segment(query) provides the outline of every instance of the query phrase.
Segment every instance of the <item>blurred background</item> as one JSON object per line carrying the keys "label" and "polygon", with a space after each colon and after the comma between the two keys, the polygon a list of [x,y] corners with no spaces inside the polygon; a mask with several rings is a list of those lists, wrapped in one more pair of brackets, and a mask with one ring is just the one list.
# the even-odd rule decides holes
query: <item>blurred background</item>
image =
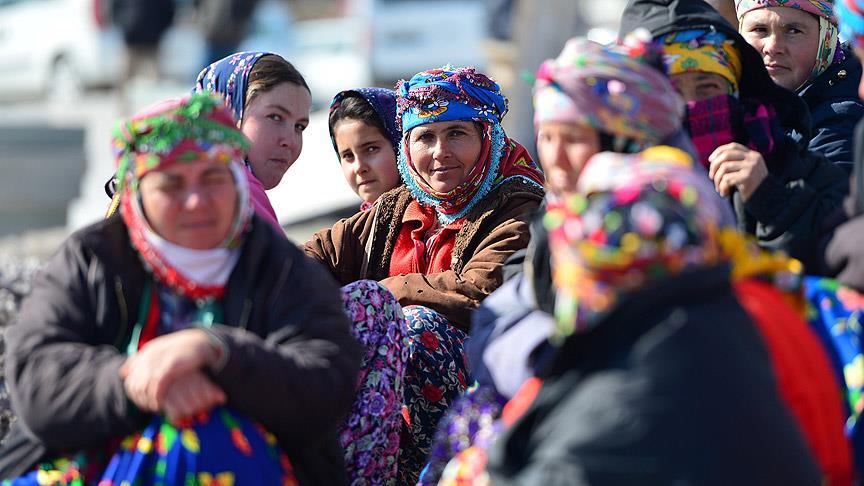
{"label": "blurred background", "polygon": [[[278,187],[268,192],[281,223],[296,242],[303,243],[314,231],[332,224],[338,217],[353,214],[360,202],[344,181],[327,131],[326,110],[333,95],[344,89],[374,85],[387,87],[421,70],[446,64],[475,66],[497,80],[512,104],[504,124],[510,136],[533,147],[530,81],[526,80],[543,59],[557,56],[566,39],[582,34],[603,43],[614,39],[625,0],[253,0],[226,2],[211,0],[0,0],[0,261],[48,257],[71,231],[101,219],[109,201],[102,187],[113,171],[109,134],[116,120],[156,101],[189,93],[198,72],[215,57],[238,50],[265,50],[278,53],[296,65],[310,85],[313,99],[313,116],[304,136],[304,151]],[[137,34],[157,38],[149,48],[126,49],[122,30],[129,27],[123,13],[141,7],[151,17],[150,24],[165,23],[160,34],[144,31]],[[233,3],[228,24],[214,5]]]}

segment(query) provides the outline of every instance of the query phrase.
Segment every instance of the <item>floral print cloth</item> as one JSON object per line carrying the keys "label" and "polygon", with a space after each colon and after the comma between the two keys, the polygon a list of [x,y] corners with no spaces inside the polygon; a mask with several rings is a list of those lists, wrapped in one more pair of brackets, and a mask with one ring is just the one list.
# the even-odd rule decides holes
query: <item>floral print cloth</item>
{"label": "floral print cloth", "polygon": [[485,449],[499,432],[502,424],[499,420],[506,399],[491,387],[479,385],[471,388],[450,407],[445,418],[441,422],[436,433],[429,462],[422,472],[418,486],[432,486],[438,484],[449,461],[470,447],[475,447],[479,450]]}
{"label": "floral print cloth", "polygon": [[342,287],[342,297],[346,312],[352,320],[352,330],[355,337],[364,345],[366,352],[358,380],[358,391],[353,407],[339,433],[339,441],[345,452],[345,457],[350,483],[354,486],[373,484],[395,484],[399,457],[405,371],[409,350],[407,327],[401,308],[393,294],[376,281],[361,280]]}
{"label": "floral print cloth", "polygon": [[429,455],[432,440],[439,422],[455,399],[465,391],[468,381],[468,369],[463,345],[467,335],[434,310],[421,306],[405,306],[404,311],[408,326],[409,355],[405,378],[405,403],[403,411],[407,426],[404,432],[399,463],[398,485],[416,484]]}

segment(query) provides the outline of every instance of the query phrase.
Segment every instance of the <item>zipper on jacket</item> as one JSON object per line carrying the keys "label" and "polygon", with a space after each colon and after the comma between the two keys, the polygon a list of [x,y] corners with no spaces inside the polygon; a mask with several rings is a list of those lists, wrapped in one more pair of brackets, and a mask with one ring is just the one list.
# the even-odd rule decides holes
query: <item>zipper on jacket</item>
{"label": "zipper on jacket", "polygon": [[288,275],[293,267],[293,260],[287,260],[285,262],[271,294],[267,302],[268,308],[272,308],[278,295],[280,295],[281,290],[287,280]]}
{"label": "zipper on jacket", "polygon": [[118,306],[120,311],[121,323],[121,327],[119,332],[115,341],[115,347],[121,350],[125,336],[125,332],[128,327],[128,309],[124,294],[122,281],[119,276],[114,275],[114,286],[115,292],[118,302]]}
{"label": "zipper on jacket", "polygon": [[241,313],[239,323],[239,328],[246,330],[248,326],[248,320],[251,313],[252,303],[252,299],[246,296]]}

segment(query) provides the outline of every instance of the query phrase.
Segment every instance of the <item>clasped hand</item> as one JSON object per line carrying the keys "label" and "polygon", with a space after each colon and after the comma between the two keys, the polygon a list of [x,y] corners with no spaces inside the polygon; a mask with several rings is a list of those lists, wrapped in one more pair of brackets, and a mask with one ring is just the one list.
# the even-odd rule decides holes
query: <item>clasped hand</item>
{"label": "clasped hand", "polygon": [[203,369],[217,360],[218,356],[205,332],[199,329],[188,329],[157,337],[148,343],[136,354],[128,358],[119,370],[127,395],[138,408],[146,412],[154,413],[163,412],[171,422],[176,422],[213,408],[226,402],[227,398],[223,390],[204,373]]}

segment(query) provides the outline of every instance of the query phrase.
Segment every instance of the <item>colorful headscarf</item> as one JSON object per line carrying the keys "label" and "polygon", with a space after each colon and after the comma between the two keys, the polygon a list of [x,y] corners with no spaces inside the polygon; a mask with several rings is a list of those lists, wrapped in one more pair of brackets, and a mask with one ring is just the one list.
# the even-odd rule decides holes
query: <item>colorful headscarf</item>
{"label": "colorful headscarf", "polygon": [[[394,91],[386,88],[370,87],[365,87],[342,91],[337,94],[332,101],[329,109],[331,113],[335,110],[346,96],[356,94],[363,98],[373,109],[381,120],[386,132],[387,137],[393,145],[394,153],[398,153],[398,149],[401,138],[401,132],[397,126],[396,115],[396,95]],[[330,135],[334,149],[336,149],[336,145],[334,133],[331,128]]]}
{"label": "colorful headscarf", "polygon": [[668,147],[655,147],[634,156],[605,152],[592,157],[580,178],[581,192],[549,205],[543,221],[549,231],[553,278],[556,294],[557,339],[562,339],[574,332],[588,329],[620,300],[621,295],[641,288],[654,281],[673,276],[694,268],[713,265],[722,261],[720,238],[723,201],[713,191],[707,178],[697,176],[687,155],[682,151]]}
{"label": "colorful headscarf", "polygon": [[263,56],[276,54],[268,52],[239,52],[228,56],[211,64],[200,72],[197,77],[196,86],[193,92],[209,91],[221,94],[226,100],[230,106],[238,123],[242,122],[250,73],[256,62]]}
{"label": "colorful headscarf", "polygon": [[739,20],[739,28],[745,14],[753,10],[771,7],[783,7],[796,9],[815,15],[819,22],[819,46],[814,65],[808,80],[812,80],[827,70],[832,64],[842,61],[844,57],[838,36],[838,20],[832,8],[833,0],[736,0],[736,13]]}
{"label": "colorful headscarf", "polygon": [[551,121],[589,125],[596,130],[636,145],[635,151],[616,146],[616,151],[634,152],[655,145],[681,129],[681,122],[684,112],[684,103],[664,74],[644,61],[643,57],[658,49],[651,44],[651,36],[647,30],[640,39],[639,34],[628,37],[622,45],[606,46],[581,38],[574,38],[568,41],[558,58],[544,61],[537,72],[534,93],[535,125]]}
{"label": "colorful headscarf", "polygon": [[[397,123],[403,130],[402,142],[399,147],[398,166],[404,184],[421,204],[434,207],[442,224],[449,224],[463,217],[492,190],[511,178],[518,178],[541,189],[544,179],[542,171],[524,147],[507,137],[500,123],[507,110],[507,101],[494,81],[470,67],[454,68],[447,66],[415,74],[409,81],[400,80],[396,87],[397,103]],[[483,141],[480,158],[460,185],[446,193],[440,193],[429,186],[418,173],[411,160],[408,145],[410,130],[417,126],[440,121],[478,121],[484,124]]]}
{"label": "colorful headscarf", "polygon": [[[212,278],[195,278],[208,273],[180,263],[192,261],[212,269],[214,264],[232,266],[236,259],[236,250],[251,219],[253,209],[249,201],[247,181],[241,164],[249,143],[238,130],[235,120],[221,98],[210,93],[197,93],[185,98],[163,102],[136,115],[132,119],[119,123],[113,133],[113,144],[117,165],[117,192],[120,196],[121,214],[129,230],[131,242],[147,266],[158,280],[189,298],[220,297],[223,289],[226,272],[217,272],[221,276]],[[152,230],[144,214],[139,193],[139,181],[150,172],[167,168],[175,164],[199,160],[203,157],[223,162],[231,168],[238,193],[238,208],[229,233],[217,248],[199,251],[180,247],[164,240]]]}
{"label": "colorful headscarf", "polygon": [[729,84],[729,94],[735,94],[739,92],[740,80],[743,68],[740,54],[733,41],[721,32],[712,30],[696,29],[676,32],[662,36],[659,40],[663,44],[664,56],[664,62],[670,75],[694,72],[706,72],[721,75]]}
{"label": "colorful headscarf", "polygon": [[860,0],[838,0],[835,5],[835,13],[837,17],[840,30],[845,38],[849,40],[854,46],[859,47],[864,46],[864,1]]}

